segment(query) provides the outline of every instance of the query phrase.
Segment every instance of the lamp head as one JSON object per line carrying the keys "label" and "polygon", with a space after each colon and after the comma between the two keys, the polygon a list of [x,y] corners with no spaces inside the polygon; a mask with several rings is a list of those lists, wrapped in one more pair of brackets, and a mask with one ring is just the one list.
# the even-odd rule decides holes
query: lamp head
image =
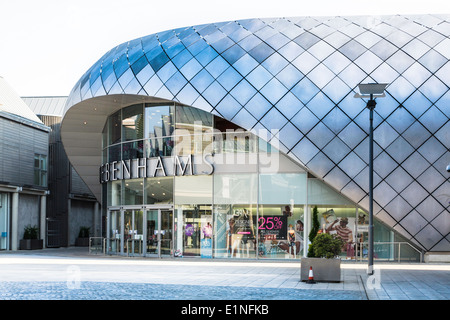
{"label": "lamp head", "polygon": [[379,97],[380,98],[385,97],[385,88],[386,88],[388,84],[384,83],[383,84],[375,83],[370,83],[366,84],[359,84],[358,86],[360,93],[355,94],[354,98],[375,98]]}

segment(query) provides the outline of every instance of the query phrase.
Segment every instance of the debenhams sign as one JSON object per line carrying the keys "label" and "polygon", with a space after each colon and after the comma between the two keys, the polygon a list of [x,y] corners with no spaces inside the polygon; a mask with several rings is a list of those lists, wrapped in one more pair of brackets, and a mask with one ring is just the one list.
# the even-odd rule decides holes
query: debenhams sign
{"label": "debenhams sign", "polygon": [[214,169],[212,162],[208,158],[210,155],[198,156],[191,155],[185,156],[158,157],[152,158],[142,158],[127,160],[115,161],[102,165],[99,171],[100,179],[100,183],[106,183],[112,181],[127,179],[147,178],[156,177],[174,176],[197,175],[208,175],[213,173]]}

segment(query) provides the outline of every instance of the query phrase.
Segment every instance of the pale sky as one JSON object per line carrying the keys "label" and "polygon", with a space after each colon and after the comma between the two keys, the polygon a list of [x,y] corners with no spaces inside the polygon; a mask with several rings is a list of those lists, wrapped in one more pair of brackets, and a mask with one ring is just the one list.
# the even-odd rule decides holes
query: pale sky
{"label": "pale sky", "polygon": [[137,38],[165,30],[207,23],[253,18],[308,16],[378,15],[391,14],[423,14],[427,13],[450,14],[450,1],[446,0],[299,0],[230,0],[223,1],[203,0],[63,0],[0,0],[0,74],[15,90],[21,96],[67,96],[80,77],[99,59],[108,51],[119,44]]}

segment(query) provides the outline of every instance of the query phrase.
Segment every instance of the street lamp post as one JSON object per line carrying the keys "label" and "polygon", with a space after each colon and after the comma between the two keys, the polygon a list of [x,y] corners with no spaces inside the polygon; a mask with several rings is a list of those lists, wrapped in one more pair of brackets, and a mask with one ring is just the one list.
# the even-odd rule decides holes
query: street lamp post
{"label": "street lamp post", "polygon": [[355,94],[354,98],[369,98],[366,106],[369,110],[370,114],[369,119],[370,119],[369,134],[369,231],[368,265],[368,269],[367,273],[372,276],[374,272],[373,267],[374,245],[373,206],[373,135],[373,114],[376,104],[375,98],[379,97],[380,98],[385,97],[384,91],[387,85],[387,84],[370,83],[368,84],[359,84],[358,86],[360,93]]}

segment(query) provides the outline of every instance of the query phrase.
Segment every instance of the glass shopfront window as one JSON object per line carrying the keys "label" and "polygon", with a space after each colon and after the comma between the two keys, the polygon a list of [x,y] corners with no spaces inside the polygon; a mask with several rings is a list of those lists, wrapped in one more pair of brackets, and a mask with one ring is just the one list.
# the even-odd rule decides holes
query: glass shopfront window
{"label": "glass shopfront window", "polygon": [[335,235],[343,240],[343,243],[340,256],[345,259],[355,259],[355,250],[357,231],[357,226],[358,222],[356,214],[357,210],[355,207],[324,206],[323,206],[316,206],[318,211],[318,215],[322,231]]}
{"label": "glass shopfront window", "polygon": [[121,149],[122,145],[121,144],[117,144],[117,145],[110,146],[108,149],[108,162],[119,161],[121,160]]}
{"label": "glass shopfront window", "polygon": [[121,142],[121,110],[111,115],[108,119],[107,132],[107,139],[108,145],[116,144],[117,143]]}
{"label": "glass shopfront window", "polygon": [[204,133],[209,131],[213,129],[213,115],[211,114],[195,108],[183,106],[176,106],[175,128],[176,130],[175,134],[192,135],[196,135]]}
{"label": "glass shopfront window", "polygon": [[214,257],[219,258],[256,258],[256,226],[257,214],[256,205],[245,205],[241,204],[227,205],[224,204],[220,205],[214,205]]}
{"label": "glass shopfront window", "polygon": [[145,179],[145,185],[144,196],[145,204],[173,204],[173,177],[159,177],[157,178],[149,178]]}
{"label": "glass shopfront window", "polygon": [[175,106],[157,106],[149,104],[145,104],[145,119],[144,130],[145,134],[144,136],[146,140],[144,141],[145,147],[145,156],[148,158],[162,156],[171,156],[173,151],[174,145],[172,136],[174,131]]}
{"label": "glass shopfront window", "polygon": [[145,134],[145,138],[157,138],[169,136],[173,136],[174,126],[174,118],[175,106],[170,106],[166,105],[162,106],[157,106],[149,104],[146,104],[145,109],[145,122],[144,126]]}
{"label": "glass shopfront window", "polygon": [[136,205],[143,204],[143,179],[133,179],[129,180],[125,180],[123,184],[124,185],[123,200],[122,204],[125,205]]}
{"label": "glass shopfront window", "polygon": [[214,136],[214,151],[217,153],[256,153],[258,146],[258,139],[252,134],[242,129],[235,130],[229,130],[225,132],[215,133]]}
{"label": "glass shopfront window", "polygon": [[122,142],[137,140],[143,138],[143,127],[144,123],[143,114],[143,104],[138,104],[122,109]]}
{"label": "glass shopfront window", "polygon": [[256,207],[245,205],[234,205],[230,207],[231,211],[229,211],[227,216],[228,220],[228,242],[227,246],[228,256],[232,258],[256,258],[256,222],[257,216]]}
{"label": "glass shopfront window", "polygon": [[113,181],[107,184],[107,200],[108,206],[117,206],[121,205],[122,201],[121,197],[122,193],[122,181],[118,180],[119,181]]}
{"label": "glass shopfront window", "polygon": [[204,205],[200,204],[192,204],[188,205],[180,205],[176,207],[176,215],[175,219],[176,231],[176,250],[185,256],[194,256],[206,258],[212,258],[212,213],[212,206],[209,204]]}
{"label": "glass shopfront window", "polygon": [[177,105],[136,104],[125,108],[116,112],[109,117],[104,130],[103,140],[105,153],[108,157],[106,161],[110,162],[144,157],[148,158],[162,156],[220,153],[257,153],[259,139],[252,134],[223,119],[219,120],[211,114],[198,109]]}
{"label": "glass shopfront window", "polygon": [[[407,244],[408,242],[405,238],[393,232],[390,228],[386,226],[378,220],[374,220],[374,233],[375,237],[374,248],[374,258],[376,259],[390,261],[413,261],[415,262],[420,261],[420,253],[412,247]],[[369,214],[360,209],[357,211],[357,224],[356,231],[357,233],[355,247],[355,256],[358,261],[364,260],[368,258],[368,226]]]}
{"label": "glass shopfront window", "polygon": [[275,174],[261,174],[259,180],[259,202],[258,235],[259,242],[258,253],[259,257],[264,258],[299,258],[303,255],[304,231],[304,208],[303,206],[306,202],[306,173],[279,173]]}
{"label": "glass shopfront window", "polygon": [[174,220],[175,224],[175,250],[185,256],[196,256],[206,258],[212,258],[212,232],[213,228],[212,211],[212,176],[178,176],[174,178],[175,210]]}
{"label": "glass shopfront window", "polygon": [[216,174],[214,177],[214,220],[215,224],[214,229],[214,253],[215,257],[229,258],[255,258],[257,241],[256,237],[257,233],[257,198],[258,176],[255,172],[254,174]]}
{"label": "glass shopfront window", "polygon": [[288,258],[300,258],[303,253],[304,229],[304,210],[303,206],[282,205],[259,205],[258,232],[259,238],[258,255],[261,258],[281,259]]}
{"label": "glass shopfront window", "polygon": [[213,134],[213,115],[198,109],[182,106],[176,106],[176,119],[174,135],[175,155],[198,155],[212,152]]}
{"label": "glass shopfront window", "polygon": [[173,155],[187,156],[190,155],[199,155],[210,154],[214,152],[213,147],[213,141],[214,136],[213,131],[207,131],[200,134],[194,135],[182,134],[184,133],[188,133],[188,131],[183,129],[179,130],[177,129],[178,135],[174,136],[173,146],[175,146]]}
{"label": "glass shopfront window", "polygon": [[260,189],[259,194],[259,204],[281,204],[289,205],[305,204],[307,195],[306,188],[306,173],[277,173],[275,174],[260,174],[259,185]]}
{"label": "glass shopfront window", "polygon": [[174,146],[174,142],[172,137],[161,137],[157,138],[152,138],[144,140],[145,148],[145,157],[147,158],[158,157],[171,156],[173,152]]}
{"label": "glass shopfront window", "polygon": [[125,160],[143,158],[144,153],[143,148],[144,150],[144,144],[143,140],[137,140],[139,141],[135,141],[121,144],[123,149],[122,152],[122,159]]}

